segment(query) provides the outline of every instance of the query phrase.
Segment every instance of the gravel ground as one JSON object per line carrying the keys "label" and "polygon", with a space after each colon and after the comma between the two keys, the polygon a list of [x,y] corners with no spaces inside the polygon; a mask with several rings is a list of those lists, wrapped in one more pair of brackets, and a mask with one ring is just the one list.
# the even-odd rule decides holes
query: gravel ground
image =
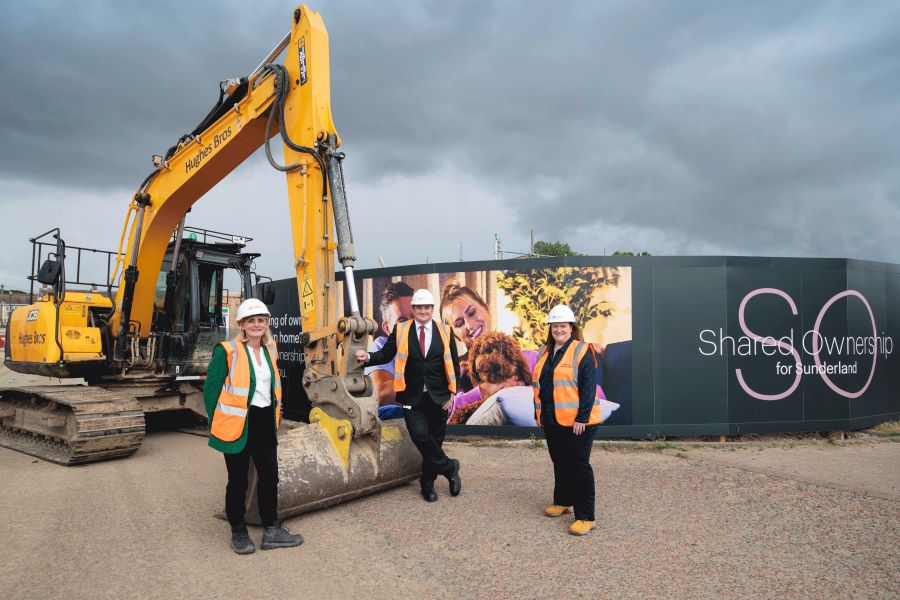
{"label": "gravel ground", "polygon": [[598,491],[598,528],[582,539],[565,533],[571,518],[549,519],[540,515],[551,496],[552,472],[546,450],[523,442],[498,446],[458,442],[447,443],[448,452],[462,461],[463,494],[453,499],[441,485],[437,504],[422,502],[415,484],[288,520],[288,526],[306,537],[304,546],[237,557],[228,547],[228,525],[212,516],[223,503],[225,471],[222,459],[197,436],[167,432],[149,434],[141,450],[130,459],[66,469],[0,448],[0,512],[5,518],[0,534],[0,598],[208,598],[278,596],[292,598],[604,598],[748,597],[755,598],[900,598],[900,507],[897,495],[899,445],[887,437],[863,444],[820,444],[756,449],[604,449],[597,446],[592,456]]}

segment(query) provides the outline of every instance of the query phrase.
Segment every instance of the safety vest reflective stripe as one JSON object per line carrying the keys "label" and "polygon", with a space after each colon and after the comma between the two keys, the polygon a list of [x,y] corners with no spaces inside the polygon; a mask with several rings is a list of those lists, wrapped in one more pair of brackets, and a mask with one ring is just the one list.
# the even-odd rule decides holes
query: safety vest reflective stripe
{"label": "safety vest reflective stripe", "polygon": [[[569,427],[574,424],[580,405],[577,377],[578,366],[590,348],[584,341],[570,344],[553,371],[553,393],[554,415],[558,424]],[[542,347],[533,371],[533,385],[535,414],[537,422],[540,423],[542,407],[540,397],[540,374],[549,355],[546,351],[546,347]],[[594,425],[600,423],[600,405],[599,396],[595,390],[593,403],[587,425]]]}
{"label": "safety vest reflective stripe", "polygon": [[234,387],[227,383],[223,383],[223,387],[222,389],[232,394],[242,396],[249,396],[249,388],[244,388]]}
{"label": "safety vest reflective stripe", "polygon": [[450,345],[451,334],[447,325],[442,323],[435,323],[442,340],[444,351],[443,358],[445,373],[448,383],[448,387],[451,393],[456,393],[456,381],[455,372],[452,361],[452,356],[450,350]]}
{"label": "safety vest reflective stripe", "polygon": [[[228,363],[228,373],[221,390],[210,428],[211,434],[222,441],[231,442],[241,438],[245,429],[249,406],[252,370],[244,343],[238,338],[222,342],[222,346],[225,350]],[[272,386],[275,406],[275,424],[276,430],[280,423],[282,389],[279,372],[277,368],[277,347],[273,340],[265,345],[273,370]]]}
{"label": "safety vest reflective stripe", "polygon": [[577,381],[573,380],[556,380],[552,382],[554,387],[577,387]]}
{"label": "safety vest reflective stripe", "polygon": [[270,340],[267,346],[269,353],[269,358],[272,364],[273,378],[273,384],[275,407],[275,427],[276,431],[280,425],[282,389],[280,374],[277,365],[277,359],[278,355],[277,346],[274,340]]}
{"label": "safety vest reflective stripe", "polygon": [[[578,409],[580,405],[580,402],[554,402],[555,408],[570,409]],[[600,402],[598,397],[594,402],[593,406],[600,407]]]}
{"label": "safety vest reflective stripe", "polygon": [[230,415],[243,417],[247,415],[248,409],[217,403],[216,409],[226,414]]}
{"label": "safety vest reflective stripe", "polygon": [[396,325],[396,342],[398,350],[395,356],[393,388],[395,392],[399,392],[404,391],[406,386],[404,376],[405,368],[408,357],[408,335],[409,329],[413,321],[405,321]]}
{"label": "safety vest reflective stripe", "polygon": [[[236,361],[230,361],[229,376],[229,380],[234,381],[236,365]],[[232,355],[237,352],[239,345],[237,340],[230,340],[226,343],[231,347]]]}

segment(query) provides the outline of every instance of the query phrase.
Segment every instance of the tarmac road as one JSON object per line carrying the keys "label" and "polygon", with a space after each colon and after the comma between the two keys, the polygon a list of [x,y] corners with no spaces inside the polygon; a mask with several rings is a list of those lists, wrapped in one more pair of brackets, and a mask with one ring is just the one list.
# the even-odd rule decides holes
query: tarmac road
{"label": "tarmac road", "polygon": [[[441,484],[437,504],[422,502],[415,484],[288,520],[287,525],[307,538],[302,547],[238,556],[229,549],[227,523],[212,517],[224,504],[225,462],[201,437],[173,432],[149,434],[133,458],[66,469],[0,447],[0,549],[0,598],[367,598],[673,598],[681,597],[896,598],[900,595],[900,506],[897,485],[900,444],[884,439],[863,443],[737,450],[685,449],[595,449],[592,457],[598,486],[598,528],[582,539],[567,535],[568,518],[548,519],[539,514],[551,497],[552,473],[546,449],[519,443],[497,447],[458,442],[447,443],[449,453],[462,460],[463,493],[452,499]],[[845,485],[852,471],[866,487]],[[260,529],[251,527],[251,535],[258,541]],[[827,465],[844,465],[830,472]]]}

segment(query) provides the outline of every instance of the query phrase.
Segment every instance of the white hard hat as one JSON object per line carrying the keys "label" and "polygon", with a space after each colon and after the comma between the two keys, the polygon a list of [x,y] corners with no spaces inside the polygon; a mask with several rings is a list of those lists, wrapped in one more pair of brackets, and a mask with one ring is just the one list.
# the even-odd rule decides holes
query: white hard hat
{"label": "white hard hat", "polygon": [[414,292],[412,297],[411,304],[412,306],[421,305],[434,305],[435,301],[433,296],[431,292],[427,289],[419,289]]}
{"label": "white hard hat", "polygon": [[573,311],[566,305],[561,304],[553,307],[549,312],[547,318],[547,324],[560,323],[575,323],[576,321]]}
{"label": "white hard hat", "polygon": [[236,318],[238,322],[250,316],[261,315],[270,316],[270,312],[264,303],[258,299],[254,298],[246,299],[239,305]]}

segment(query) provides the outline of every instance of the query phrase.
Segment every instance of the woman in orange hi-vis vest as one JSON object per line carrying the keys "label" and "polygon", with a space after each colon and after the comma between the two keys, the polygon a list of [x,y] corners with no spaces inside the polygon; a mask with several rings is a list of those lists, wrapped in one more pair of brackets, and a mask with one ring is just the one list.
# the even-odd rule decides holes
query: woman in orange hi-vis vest
{"label": "woman in orange hi-vis vest", "polygon": [[549,329],[545,346],[541,349],[532,374],[536,421],[543,429],[554,470],[555,481],[552,505],[543,510],[546,516],[557,517],[574,511],[575,520],[568,530],[573,535],[586,535],[595,526],[595,487],[590,455],[596,429],[602,419],[596,381],[597,358],[592,346],[584,341],[571,309],[565,305],[556,305],[548,314]]}
{"label": "woman in orange hi-vis vest", "polygon": [[217,345],[207,370],[204,397],[210,421],[210,446],[224,453],[228,476],[226,491],[226,514],[232,529],[232,549],[239,554],[254,553],[255,547],[249,536],[245,520],[245,501],[248,484],[248,469],[252,458],[258,475],[257,493],[260,517],[264,530],[261,542],[262,550],[296,546],[302,543],[302,535],[289,533],[277,516],[277,490],[278,476],[276,432],[280,421],[281,403],[281,385],[277,362],[277,349],[269,327],[270,314],[264,303],[257,299],[247,299],[238,307],[237,320],[240,331],[239,336]]}

